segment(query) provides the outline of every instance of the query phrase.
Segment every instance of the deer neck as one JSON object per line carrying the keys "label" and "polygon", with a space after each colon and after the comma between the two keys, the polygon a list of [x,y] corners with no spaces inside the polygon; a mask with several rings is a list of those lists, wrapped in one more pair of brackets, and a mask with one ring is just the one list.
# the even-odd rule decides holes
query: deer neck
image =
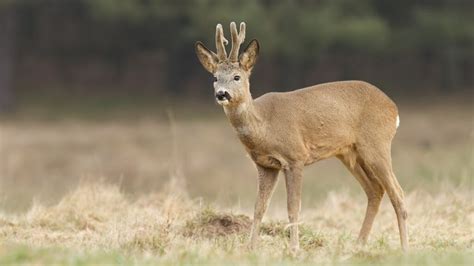
{"label": "deer neck", "polygon": [[245,100],[235,105],[224,106],[224,110],[230,122],[236,131],[240,139],[244,145],[251,149],[253,148],[258,141],[262,139],[263,133],[263,129],[261,125],[262,120],[260,115],[257,109],[254,104],[252,97],[250,96]]}

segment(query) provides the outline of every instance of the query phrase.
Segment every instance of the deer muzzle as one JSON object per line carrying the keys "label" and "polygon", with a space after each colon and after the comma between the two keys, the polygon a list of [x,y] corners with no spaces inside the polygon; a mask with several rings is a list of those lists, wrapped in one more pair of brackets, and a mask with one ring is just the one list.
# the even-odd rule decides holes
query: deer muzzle
{"label": "deer muzzle", "polygon": [[230,101],[232,97],[231,96],[227,91],[219,90],[215,95],[216,98],[218,102],[221,101]]}

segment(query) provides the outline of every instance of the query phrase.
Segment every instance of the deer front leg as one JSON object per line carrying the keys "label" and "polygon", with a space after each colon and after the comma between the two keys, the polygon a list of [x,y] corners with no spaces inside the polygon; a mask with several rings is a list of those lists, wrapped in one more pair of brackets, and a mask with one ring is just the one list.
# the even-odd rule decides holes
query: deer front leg
{"label": "deer front leg", "polygon": [[302,166],[293,166],[285,170],[285,177],[287,193],[287,202],[288,214],[290,225],[290,250],[295,253],[299,248],[299,242],[298,223],[301,206],[302,177]]}
{"label": "deer front leg", "polygon": [[263,217],[267,209],[276,184],[277,183],[279,170],[266,168],[257,165],[258,175],[258,192],[254,212],[254,218],[251,231],[250,238],[250,248],[254,249],[257,243],[260,229],[260,225]]}

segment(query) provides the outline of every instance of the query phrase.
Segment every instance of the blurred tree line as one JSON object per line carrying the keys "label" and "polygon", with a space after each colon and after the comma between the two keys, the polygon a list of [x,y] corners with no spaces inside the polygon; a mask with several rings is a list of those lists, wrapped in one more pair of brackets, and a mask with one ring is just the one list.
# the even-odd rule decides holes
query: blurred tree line
{"label": "blurred tree line", "polygon": [[256,37],[261,43],[261,56],[256,68],[252,86],[256,95],[269,90],[287,90],[322,82],[346,79],[360,79],[375,83],[391,93],[406,94],[414,90],[424,93],[448,93],[473,88],[474,44],[473,0],[390,1],[366,0],[93,0],[0,0],[0,108],[5,108],[14,102],[14,95],[107,95],[182,96],[193,97],[210,94],[210,77],[200,66],[194,53],[194,42],[201,39],[213,51],[215,24],[221,22],[225,27],[225,34],[229,37],[229,21],[247,21],[247,41]]}

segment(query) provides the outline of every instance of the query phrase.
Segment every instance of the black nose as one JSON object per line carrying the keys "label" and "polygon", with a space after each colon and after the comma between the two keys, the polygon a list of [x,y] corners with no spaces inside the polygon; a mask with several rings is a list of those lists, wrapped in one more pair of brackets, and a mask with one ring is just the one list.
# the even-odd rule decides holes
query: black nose
{"label": "black nose", "polygon": [[218,91],[215,96],[216,96],[217,99],[221,101],[226,99],[229,100],[230,100],[231,96],[230,95],[227,91]]}
{"label": "black nose", "polygon": [[215,97],[219,100],[224,100],[225,98],[225,92],[223,91],[218,91],[215,96],[217,96]]}

